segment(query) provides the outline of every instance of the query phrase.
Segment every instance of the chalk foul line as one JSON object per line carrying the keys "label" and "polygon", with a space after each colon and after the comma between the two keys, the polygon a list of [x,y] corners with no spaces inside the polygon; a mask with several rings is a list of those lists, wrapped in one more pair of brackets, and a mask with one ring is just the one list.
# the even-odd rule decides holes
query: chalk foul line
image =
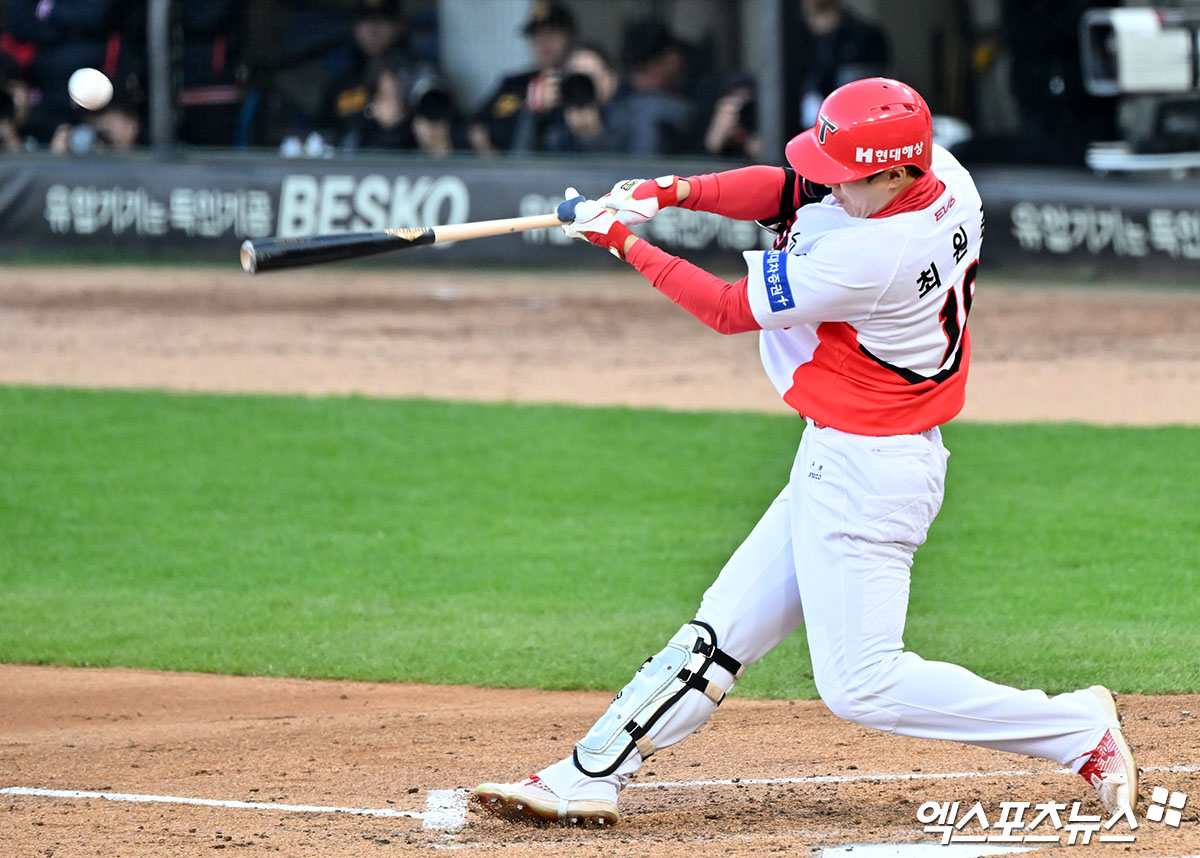
{"label": "chalk foul line", "polygon": [[65,798],[100,799],[121,802],[156,803],[179,804],[243,809],[266,810],[301,813],[341,813],[370,816],[424,819],[426,814],[385,808],[355,808],[309,805],[295,805],[159,795],[129,794],[78,790],[63,790],[21,787],[0,788],[0,794],[8,795]]}
{"label": "chalk foul line", "polygon": [[0,789],[0,795],[64,798],[97,799],[120,802],[159,803],[239,809],[264,810],[295,813],[336,813],[386,818],[406,818],[422,820],[424,828],[450,832],[459,830],[465,825],[468,790],[461,789],[428,790],[425,812],[405,811],[388,808],[360,808],[312,805],[298,805],[160,795],[132,794],[94,791],[49,789],[26,787],[9,787]]}
{"label": "chalk foul line", "polygon": [[[742,785],[783,785],[829,783],[844,783],[864,781],[878,782],[920,780],[946,780],[959,779],[1058,775],[1073,774],[1070,769],[1063,768],[1043,771],[1015,770],[1001,770],[981,772],[914,773],[890,773],[876,774],[808,776],[804,777],[752,779],[748,778],[686,781],[661,781],[629,784],[627,788],[655,788],[662,787],[673,788]],[[1185,773],[1200,772],[1200,765],[1182,765],[1170,767],[1141,767],[1141,772]]]}
{"label": "chalk foul line", "polygon": [[[158,803],[299,813],[336,813],[387,818],[404,818],[420,820],[424,829],[455,833],[465,827],[469,792],[465,789],[428,790],[426,794],[426,808],[424,812],[398,810],[390,808],[361,808],[252,802],[177,796],[134,794],[78,790],[65,790],[15,786],[0,789],[0,795],[61,798],[96,799],[120,802]],[[740,785],[780,785],[874,781],[942,780],[1071,774],[1067,768],[1046,771],[1008,770],[983,772],[899,773],[812,776],[788,778],[736,779],[631,783],[630,788],[674,788]],[[1144,767],[1142,772],[1183,773],[1200,772],[1200,765]]]}

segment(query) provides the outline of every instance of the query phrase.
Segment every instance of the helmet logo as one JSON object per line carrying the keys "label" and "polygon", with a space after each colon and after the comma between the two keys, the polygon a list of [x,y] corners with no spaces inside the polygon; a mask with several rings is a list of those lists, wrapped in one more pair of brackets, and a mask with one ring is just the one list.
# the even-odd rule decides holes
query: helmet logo
{"label": "helmet logo", "polygon": [[834,125],[824,114],[819,114],[818,119],[818,131],[817,135],[819,144],[825,145],[827,132],[835,132],[839,130],[838,126]]}

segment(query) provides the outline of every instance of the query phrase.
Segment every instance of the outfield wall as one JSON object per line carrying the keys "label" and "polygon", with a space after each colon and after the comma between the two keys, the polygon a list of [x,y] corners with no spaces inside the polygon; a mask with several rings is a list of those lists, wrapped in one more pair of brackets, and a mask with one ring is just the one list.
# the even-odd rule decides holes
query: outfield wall
{"label": "outfield wall", "polygon": [[[166,161],[141,153],[133,156],[73,158],[23,156],[0,159],[0,251],[5,257],[128,258],[174,261],[205,260],[236,264],[238,248],[243,239],[463,222],[550,212],[569,183],[594,196],[628,175],[690,174],[729,167],[728,163],[680,160],[653,162],[522,159],[433,161],[419,158],[286,160],[270,156],[214,155]],[[1134,274],[1179,282],[1200,281],[1200,179],[1170,181],[1123,176],[1101,177],[1085,171],[992,168],[975,171],[986,213],[985,266],[996,272],[1057,275]],[[601,255],[581,253],[556,229],[424,249],[392,257],[392,264],[528,264],[606,265]],[[701,263],[733,262],[738,251],[767,246],[769,235],[754,225],[672,208],[638,231],[667,249]]]}

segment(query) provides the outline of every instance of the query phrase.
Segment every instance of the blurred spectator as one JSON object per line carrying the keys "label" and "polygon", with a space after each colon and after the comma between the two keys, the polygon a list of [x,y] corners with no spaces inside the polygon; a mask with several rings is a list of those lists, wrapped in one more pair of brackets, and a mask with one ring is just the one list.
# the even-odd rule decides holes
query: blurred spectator
{"label": "blurred spectator", "polygon": [[123,25],[144,18],[144,0],[6,0],[6,22],[12,37],[31,46],[33,53],[30,63],[31,105],[27,130],[42,142],[47,142],[60,125],[73,122],[82,114],[67,95],[67,81],[72,72],[81,67],[97,67],[112,79],[119,93],[128,91],[126,78],[141,60],[124,43]]}
{"label": "blurred spectator", "polygon": [[7,90],[0,89],[0,153],[10,153],[22,151],[24,147],[24,141],[21,131],[21,124],[16,119],[16,111],[13,99]]}
{"label": "blurred spectator", "polygon": [[91,116],[87,122],[78,125],[62,124],[55,131],[50,142],[50,150],[55,154],[85,155],[109,151],[128,151],[139,144],[142,126],[138,108],[126,100],[116,99],[107,106]]}
{"label": "blurred spectator", "polygon": [[24,72],[16,58],[6,51],[0,49],[0,152],[17,152],[27,148],[25,128],[29,112],[29,97],[30,89],[24,77]]}
{"label": "blurred spectator", "polygon": [[563,66],[563,76],[561,84],[561,109],[559,118],[546,132],[545,151],[569,153],[612,151],[612,144],[608,132],[610,104],[619,87],[619,78],[606,52],[599,45],[588,43],[575,46],[568,54]]}
{"label": "blurred spectator", "polygon": [[800,0],[798,26],[788,26],[786,33],[798,33],[798,38],[785,44],[785,56],[791,68],[787,69],[786,80],[800,89],[789,98],[788,136],[815,125],[819,107],[825,96],[843,84],[860,78],[884,75],[890,58],[888,46],[881,28],[857,16],[839,0]]}
{"label": "blurred spectator", "polygon": [[414,78],[410,68],[383,66],[377,72],[369,87],[369,100],[359,112],[343,119],[339,144],[343,150],[372,149],[418,150],[435,157],[443,157],[464,146],[452,99],[431,72]]}
{"label": "blurred spectator", "polygon": [[757,133],[757,117],[756,86],[754,78],[748,75],[739,75],[729,82],[715,104],[704,138],[704,149],[707,154],[719,157],[728,157],[761,163],[762,153],[761,139]]}
{"label": "blurred spectator", "polygon": [[178,137],[181,142],[196,145],[232,146],[234,142],[236,125],[243,98],[242,84],[246,73],[242,60],[245,5],[241,0],[205,0],[178,4],[176,24],[179,34],[177,57],[179,123]]}
{"label": "blurred spectator", "polygon": [[535,68],[520,73],[504,77],[476,115],[469,130],[470,145],[480,154],[490,156],[499,151],[529,151],[545,148],[545,134],[558,118],[561,98],[562,65],[574,39],[576,30],[574,18],[565,7],[556,2],[540,0],[534,4],[523,30]]}
{"label": "blurred spectator", "polygon": [[413,135],[417,146],[422,152],[435,157],[443,157],[457,150],[465,150],[469,148],[464,127],[457,109],[448,91],[439,85],[422,86],[418,84],[409,91],[409,100],[413,114],[412,121]]}
{"label": "blurred spectator", "polygon": [[[429,64],[418,59],[409,49],[407,43],[407,21],[400,0],[358,0],[352,28],[352,48],[346,68],[334,78],[328,93],[323,117],[319,124],[324,135],[329,141],[344,140],[349,148],[367,147],[400,148],[400,138],[412,134],[408,99],[415,86],[436,76],[436,70]],[[365,137],[374,142],[361,142]]]}
{"label": "blurred spectator", "polygon": [[246,95],[238,121],[234,142],[236,146],[278,146],[285,137],[294,137],[297,144],[301,135],[314,131],[325,118],[329,90],[333,81],[348,74],[353,62],[352,14],[356,6],[344,0],[335,8],[322,0],[288,0],[286,5],[282,2],[248,4],[243,58],[247,70]]}
{"label": "blurred spectator", "polygon": [[689,48],[658,20],[635,21],[626,28],[622,53],[627,81],[612,103],[610,130],[613,148],[617,151],[637,155],[677,154],[699,151],[698,112],[695,103],[684,93],[689,73]]}

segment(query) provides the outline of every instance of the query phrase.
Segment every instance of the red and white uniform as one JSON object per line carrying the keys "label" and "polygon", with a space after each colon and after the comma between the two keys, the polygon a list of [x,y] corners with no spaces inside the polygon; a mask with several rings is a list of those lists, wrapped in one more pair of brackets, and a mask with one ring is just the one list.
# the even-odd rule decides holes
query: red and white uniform
{"label": "red and white uniform", "polygon": [[923,208],[880,217],[854,218],[831,197],[798,210],[785,251],[749,252],[747,292],[753,316],[763,329],[760,352],[767,375],[789,405],[817,422],[857,434],[890,435],[922,431],[954,418],[963,405],[970,347],[966,324],[983,230],[981,200],[968,173],[944,150],[935,149],[932,180],[942,190]]}
{"label": "red and white uniform", "polygon": [[[983,230],[981,200],[968,172],[945,150],[936,146],[932,170],[871,219],[848,215],[832,197],[798,208],[784,249],[745,253],[748,277],[728,285],[704,271],[643,242],[634,247],[629,259],[654,285],[714,328],[729,333],[762,328],[760,354],[769,378],[788,404],[813,421],[857,434],[888,435],[922,431],[950,420],[963,406],[970,349],[967,322]],[[738,218],[765,219],[777,212],[785,175],[781,168],[753,167],[722,174],[691,177],[692,192],[682,206]]]}
{"label": "red and white uniform", "polygon": [[[642,241],[634,244],[627,259],[664,293],[715,329],[727,333],[760,329],[761,361],[785,401],[808,419],[788,482],[705,594],[696,618],[713,629],[721,651],[749,666],[803,625],[815,682],[823,701],[839,716],[886,732],[963,742],[1079,765],[1113,725],[1098,699],[1086,690],[1054,696],[994,684],[954,664],[926,661],[903,646],[912,561],[942,503],[947,457],[938,427],[961,410],[970,353],[967,321],[983,229],[980,198],[969,175],[946,151],[936,148],[931,169],[871,218],[851,217],[832,197],[800,206],[779,250],[747,253],[748,277],[731,284]],[[743,219],[768,220],[786,212],[787,173],[780,168],[753,167],[689,179],[691,190],[683,206]],[[643,760],[636,748],[609,777],[587,777],[569,757],[539,772],[541,778],[561,799],[612,799]],[[647,734],[657,748],[679,741],[702,724],[717,706],[702,693],[685,695]],[[707,675],[724,688],[733,684],[733,676],[715,664]]]}

